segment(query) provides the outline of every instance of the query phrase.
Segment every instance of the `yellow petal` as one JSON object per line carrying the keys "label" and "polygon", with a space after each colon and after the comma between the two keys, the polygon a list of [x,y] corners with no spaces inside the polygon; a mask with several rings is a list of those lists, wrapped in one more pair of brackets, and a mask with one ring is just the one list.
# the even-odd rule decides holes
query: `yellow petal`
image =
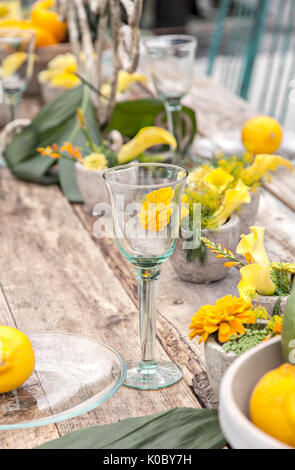
{"label": "yellow petal", "polygon": [[252,185],[260,180],[267,172],[271,171],[275,171],[279,166],[283,166],[287,167],[291,171],[293,171],[293,167],[292,163],[288,160],[284,158],[277,155],[260,154],[256,156],[254,161],[251,166],[243,170],[242,175],[242,179],[246,185]]}
{"label": "yellow petal", "polygon": [[241,240],[236,249],[237,254],[243,254],[247,260],[247,255],[250,255],[251,260],[263,267],[268,268],[270,264],[264,245],[264,236],[265,228],[257,226],[253,226],[249,228],[253,233],[246,235],[241,235]]}
{"label": "yellow petal", "polygon": [[50,82],[50,83],[52,87],[73,88],[79,85],[80,83],[80,79],[75,75],[71,73],[60,73],[52,78]]}
{"label": "yellow petal", "polygon": [[274,294],[275,287],[271,279],[270,274],[271,268],[264,268],[256,264],[251,264],[241,268],[240,271],[242,278],[238,286],[239,293],[242,298],[247,301],[251,301],[256,292],[263,295],[269,296]]}
{"label": "yellow petal", "polygon": [[212,186],[216,186],[221,193],[225,190],[229,183],[233,181],[233,176],[228,173],[221,168],[220,167],[213,170],[208,174],[205,176],[204,180]]}
{"label": "yellow petal", "polygon": [[118,93],[123,93],[128,87],[131,83],[136,82],[147,82],[147,79],[145,75],[136,73],[131,73],[131,74],[125,71],[121,70],[120,69],[118,76],[118,80],[117,89]]}
{"label": "yellow petal", "polygon": [[213,216],[213,220],[215,225],[220,226],[224,224],[232,213],[243,203],[248,203],[252,200],[247,186],[245,186],[243,182],[239,180],[235,188],[226,190],[223,202],[221,208],[216,211]]}
{"label": "yellow petal", "polygon": [[2,62],[2,66],[0,68],[0,75],[4,78],[14,75],[17,70],[21,67],[27,58],[28,57],[27,53],[23,52],[16,52],[11,54],[4,58]]}
{"label": "yellow petal", "polygon": [[129,142],[122,146],[118,154],[118,163],[123,164],[128,162],[143,152],[148,148],[160,144],[166,144],[170,145],[174,150],[177,145],[176,141],[173,135],[169,133],[166,129],[154,126],[149,126],[141,129],[134,138],[129,141]]}

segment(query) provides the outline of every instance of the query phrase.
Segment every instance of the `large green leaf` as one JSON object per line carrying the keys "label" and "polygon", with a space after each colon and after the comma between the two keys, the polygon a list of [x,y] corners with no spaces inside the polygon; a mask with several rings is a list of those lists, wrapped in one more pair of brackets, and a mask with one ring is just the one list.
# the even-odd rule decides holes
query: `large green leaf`
{"label": "large green leaf", "polygon": [[134,418],[128,418],[113,424],[97,426],[70,433],[61,438],[48,442],[38,448],[43,449],[215,449],[223,447],[226,443],[220,429],[216,410],[211,410],[188,408],[175,408],[158,414]]}
{"label": "large green leaf", "polygon": [[[155,99],[139,99],[137,100],[121,102],[117,103],[110,121],[107,128],[108,131],[115,129],[119,130],[123,135],[130,138],[134,137],[139,130],[143,127],[154,125],[156,118],[160,113],[165,112],[165,109],[162,101]],[[183,111],[189,118],[192,124],[192,130],[189,142],[187,146],[188,147],[197,133],[197,125],[194,111],[190,108],[183,106]]]}
{"label": "large green leaf", "polygon": [[51,167],[55,164],[55,160],[40,155],[35,149],[56,143],[59,145],[66,141],[70,140],[74,145],[77,145],[87,152],[85,136],[77,124],[76,113],[79,107],[84,106],[85,115],[87,126],[94,142],[100,145],[101,139],[99,127],[96,120],[95,112],[89,97],[89,89],[80,86],[63,94],[55,100],[44,106],[34,119],[30,125],[25,128],[22,132],[15,136],[6,149],[4,156],[8,166],[15,175],[20,178],[29,181],[45,184],[51,184],[59,181],[66,196],[72,202],[82,202],[77,186],[75,172],[73,162],[61,161],[58,167],[58,172],[51,171]]}

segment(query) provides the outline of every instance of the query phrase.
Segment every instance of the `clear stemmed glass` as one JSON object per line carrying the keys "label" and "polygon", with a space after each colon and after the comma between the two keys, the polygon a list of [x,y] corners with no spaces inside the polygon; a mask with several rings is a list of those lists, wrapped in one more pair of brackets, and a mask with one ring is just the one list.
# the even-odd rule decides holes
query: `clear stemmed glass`
{"label": "clear stemmed glass", "polygon": [[152,78],[158,97],[164,101],[166,111],[167,115],[168,129],[175,137],[178,144],[175,157],[175,161],[180,158],[182,128],[181,130],[180,112],[182,108],[181,103],[181,99],[189,90],[191,84],[193,67],[197,42],[195,37],[187,35],[165,35],[157,37],[146,39],[144,43],[146,50]]}
{"label": "clear stemmed glass", "polygon": [[26,87],[33,70],[33,64],[34,56],[33,56],[35,41],[35,35],[32,31],[14,30],[3,30],[0,31],[0,79],[1,91],[3,95],[4,101],[9,107],[11,120],[16,119],[22,95]]}
{"label": "clear stemmed glass", "polygon": [[179,232],[182,195],[188,172],[179,166],[164,164],[150,164],[132,164],[111,168],[104,173],[105,182],[111,199],[114,230],[118,245],[123,255],[135,266],[135,270],[138,282],[141,349],[141,362],[128,362],[125,384],[130,387],[140,389],[156,389],[169,386],[181,379],[182,371],[177,365],[171,362],[156,362],[155,357],[156,329],[156,302],[157,280],[160,274],[161,264],[168,259],[174,250]]}

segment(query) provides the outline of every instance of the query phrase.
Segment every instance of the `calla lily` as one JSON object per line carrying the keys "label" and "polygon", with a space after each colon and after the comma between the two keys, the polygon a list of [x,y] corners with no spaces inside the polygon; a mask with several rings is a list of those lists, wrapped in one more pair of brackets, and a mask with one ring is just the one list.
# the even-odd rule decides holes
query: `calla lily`
{"label": "calla lily", "polygon": [[[124,91],[128,88],[131,83],[138,82],[145,83],[147,82],[147,78],[145,75],[137,73],[131,73],[131,74],[125,71],[121,70],[118,75],[117,90],[117,94],[124,93]],[[102,86],[100,91],[103,96],[107,98],[110,96],[111,86],[109,83],[104,83]]]}
{"label": "calla lily", "polygon": [[213,170],[210,173],[205,176],[204,180],[212,186],[216,187],[217,188],[219,192],[223,192],[229,184],[229,183],[233,181],[233,176],[228,173],[221,168],[217,168]]}
{"label": "calla lily", "polygon": [[137,133],[135,137],[121,147],[119,151],[117,156],[118,164],[123,164],[128,162],[143,152],[148,148],[160,144],[167,144],[174,149],[176,148],[177,144],[176,140],[173,135],[169,133],[166,129],[154,126],[150,126],[143,128]]}
{"label": "calla lily", "polygon": [[264,236],[265,228],[257,226],[253,226],[249,229],[253,232],[247,235],[241,235],[241,240],[236,248],[236,252],[245,256],[247,263],[256,263],[262,267],[267,268],[270,266],[270,263],[264,247]]}
{"label": "calla lily", "polygon": [[250,203],[251,197],[248,189],[246,185],[240,180],[239,180],[235,188],[226,190],[223,202],[221,208],[216,211],[213,216],[212,219],[215,225],[220,226],[224,224],[232,213],[243,203]]}
{"label": "calla lily", "polygon": [[250,264],[241,268],[240,271],[242,278],[238,286],[240,297],[247,301],[251,301],[256,293],[267,296],[273,295],[275,291],[275,286],[271,279],[270,275],[271,267],[265,268],[255,263],[254,264]]}
{"label": "calla lily", "polygon": [[291,171],[293,171],[293,167],[292,163],[288,160],[284,158],[277,155],[260,154],[256,156],[254,161],[252,165],[242,171],[242,175],[241,176],[244,183],[248,185],[252,185],[260,180],[267,172],[271,171],[275,171],[279,166],[283,166],[287,167]]}

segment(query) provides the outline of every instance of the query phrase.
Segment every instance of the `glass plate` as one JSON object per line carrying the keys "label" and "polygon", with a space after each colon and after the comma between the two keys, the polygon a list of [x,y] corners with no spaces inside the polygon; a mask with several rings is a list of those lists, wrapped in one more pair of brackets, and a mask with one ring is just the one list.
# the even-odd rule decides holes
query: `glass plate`
{"label": "glass plate", "polygon": [[125,379],[126,371],[126,365],[120,354],[113,348],[92,338],[61,332],[39,331],[37,332],[26,332],[33,345],[36,360],[35,371],[26,383],[18,389],[8,393],[0,394],[0,429],[18,429],[45,425],[71,418],[97,407],[110,398],[120,387]]}

